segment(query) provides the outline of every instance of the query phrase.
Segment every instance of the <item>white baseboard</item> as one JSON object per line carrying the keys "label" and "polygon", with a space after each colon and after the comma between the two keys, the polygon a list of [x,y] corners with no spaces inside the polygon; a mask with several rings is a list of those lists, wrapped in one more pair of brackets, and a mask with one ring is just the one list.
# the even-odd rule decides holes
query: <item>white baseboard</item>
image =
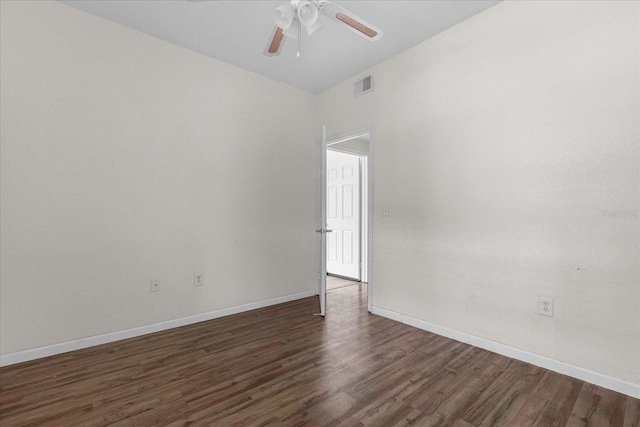
{"label": "white baseboard", "polygon": [[226,316],[308,297],[316,295],[315,289],[307,291],[275,298],[218,310],[163,322],[105,334],[89,337],[67,342],[6,354],[0,356],[0,367],[6,366],[41,358],[99,345],[144,335]]}
{"label": "white baseboard", "polygon": [[424,330],[490,351],[499,354],[528,363],[599,386],[636,398],[640,398],[640,384],[636,384],[578,367],[533,353],[515,348],[476,336],[444,327],[373,305],[372,313]]}

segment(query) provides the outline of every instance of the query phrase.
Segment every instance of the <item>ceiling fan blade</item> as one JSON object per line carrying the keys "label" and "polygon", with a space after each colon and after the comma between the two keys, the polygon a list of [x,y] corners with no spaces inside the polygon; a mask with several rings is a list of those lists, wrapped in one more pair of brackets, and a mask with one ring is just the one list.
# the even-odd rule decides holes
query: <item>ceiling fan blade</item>
{"label": "ceiling fan blade", "polygon": [[286,38],[282,29],[278,26],[274,26],[274,29],[264,52],[264,56],[276,56],[280,54],[283,45]]}
{"label": "ceiling fan blade", "polygon": [[382,30],[364,20],[355,14],[338,5],[326,1],[321,8],[321,13],[334,21],[347,26],[350,30],[367,39],[373,41],[380,39],[383,35]]}

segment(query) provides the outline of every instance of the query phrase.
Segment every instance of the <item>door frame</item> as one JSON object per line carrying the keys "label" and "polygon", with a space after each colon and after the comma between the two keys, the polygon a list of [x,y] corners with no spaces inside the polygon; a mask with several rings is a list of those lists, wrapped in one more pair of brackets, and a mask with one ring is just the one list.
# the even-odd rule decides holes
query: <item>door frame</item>
{"label": "door frame", "polygon": [[[324,134],[320,145],[320,161],[319,169],[326,168],[326,151],[329,146],[368,135],[369,145],[368,153],[361,153],[344,150],[351,154],[355,154],[363,158],[362,167],[363,178],[366,177],[366,183],[363,187],[362,193],[367,202],[362,205],[362,213],[366,212],[366,221],[363,221],[363,227],[366,227],[366,233],[361,233],[361,239],[365,239],[366,253],[366,259],[363,259],[363,267],[366,273],[367,287],[367,301],[368,311],[372,312],[374,283],[373,268],[373,223],[374,183],[374,137],[373,126],[369,125],[352,131],[328,136]],[[318,174],[319,187],[325,189],[319,192],[319,218],[323,218],[322,209],[326,209],[326,171],[320,170]],[[320,265],[326,265],[326,250],[320,252]],[[321,293],[320,285],[322,278],[318,282],[318,292]]]}

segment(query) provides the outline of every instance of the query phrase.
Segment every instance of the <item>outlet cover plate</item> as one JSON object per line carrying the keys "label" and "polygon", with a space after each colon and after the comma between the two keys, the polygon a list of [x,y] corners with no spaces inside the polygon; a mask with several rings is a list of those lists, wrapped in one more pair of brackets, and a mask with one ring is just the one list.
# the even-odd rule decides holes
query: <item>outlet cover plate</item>
{"label": "outlet cover plate", "polygon": [[554,316],[554,302],[553,298],[541,297],[539,297],[538,308],[538,314],[540,315],[552,317]]}

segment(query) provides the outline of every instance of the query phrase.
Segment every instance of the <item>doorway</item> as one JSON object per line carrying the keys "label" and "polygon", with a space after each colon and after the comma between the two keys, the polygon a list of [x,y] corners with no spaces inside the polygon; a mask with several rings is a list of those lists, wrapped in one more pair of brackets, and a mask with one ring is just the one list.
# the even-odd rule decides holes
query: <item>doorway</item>
{"label": "doorway", "polygon": [[[372,309],[372,225],[373,196],[372,171],[372,129],[367,129],[360,131],[323,139],[322,150],[323,168],[321,188],[323,186],[321,214],[326,220],[323,226],[326,230],[325,236],[325,244],[321,246],[321,262],[330,276],[367,283],[366,289],[368,312]],[[338,158],[339,166],[332,172],[326,166],[333,153]],[[354,220],[348,224],[334,222],[337,216],[342,220],[347,216]],[[329,181],[336,178],[341,189],[330,189]],[[319,282],[324,284],[318,287],[326,292],[326,276],[320,278]],[[337,270],[333,270],[333,261],[342,260]],[[324,294],[321,294],[321,307],[323,306]],[[332,228],[333,226],[341,235],[335,234]],[[345,264],[349,264],[349,270],[344,270]],[[340,175],[344,168],[345,174]]]}

